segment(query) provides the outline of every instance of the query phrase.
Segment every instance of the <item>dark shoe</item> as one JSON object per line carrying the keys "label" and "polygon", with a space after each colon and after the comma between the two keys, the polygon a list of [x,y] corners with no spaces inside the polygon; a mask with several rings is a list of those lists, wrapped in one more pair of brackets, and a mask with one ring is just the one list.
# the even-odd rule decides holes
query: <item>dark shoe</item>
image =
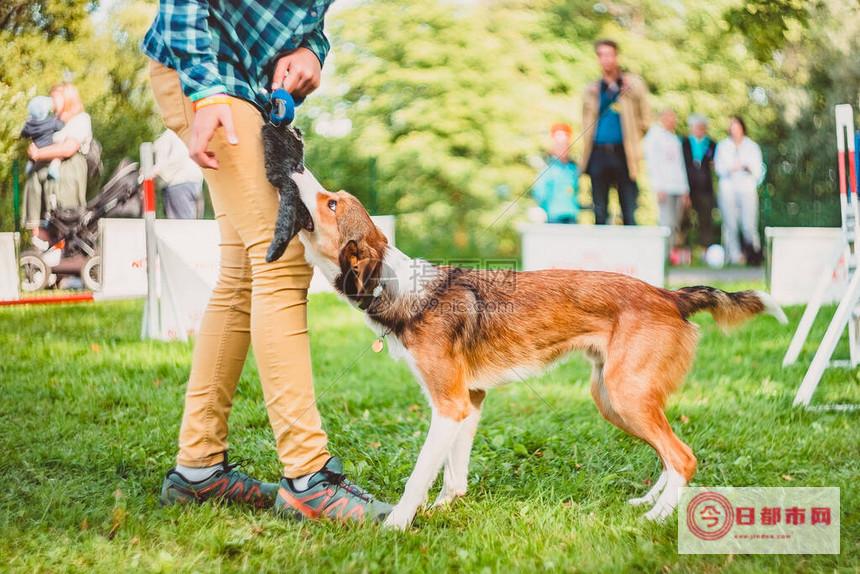
{"label": "dark shoe", "polygon": [[226,454],[220,469],[207,479],[197,482],[189,481],[174,468],[168,472],[163,482],[160,500],[162,506],[191,503],[201,503],[211,499],[233,503],[247,504],[260,508],[269,508],[273,506],[278,488],[278,484],[259,481],[237,470],[235,465],[227,464]]}
{"label": "dark shoe", "polygon": [[276,512],[289,517],[314,519],[327,518],[343,521],[353,520],[360,521],[367,519],[382,521],[390,512],[393,506],[374,499],[370,494],[351,482],[344,476],[342,461],[336,457],[331,457],[321,470],[312,475],[307,489],[301,491],[295,490],[290,479],[282,478],[280,482],[274,508]]}

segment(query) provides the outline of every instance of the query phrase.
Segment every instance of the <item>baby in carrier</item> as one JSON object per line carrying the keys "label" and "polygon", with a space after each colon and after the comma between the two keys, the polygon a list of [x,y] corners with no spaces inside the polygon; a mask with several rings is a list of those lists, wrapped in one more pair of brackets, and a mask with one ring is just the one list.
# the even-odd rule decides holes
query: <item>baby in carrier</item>
{"label": "baby in carrier", "polygon": [[[28,117],[21,132],[21,137],[30,139],[39,149],[54,144],[53,137],[55,133],[64,127],[64,123],[52,114],[53,103],[51,98],[46,96],[38,96],[31,99],[28,105]],[[61,159],[50,160],[48,171],[49,177],[55,180],[59,179]],[[39,162],[40,166],[29,160],[26,166],[27,175],[44,165],[44,162]]]}

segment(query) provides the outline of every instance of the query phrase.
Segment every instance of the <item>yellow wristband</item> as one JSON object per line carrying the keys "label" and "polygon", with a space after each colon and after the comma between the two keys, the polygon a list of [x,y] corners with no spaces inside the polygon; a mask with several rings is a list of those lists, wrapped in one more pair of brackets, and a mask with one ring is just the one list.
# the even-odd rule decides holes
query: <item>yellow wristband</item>
{"label": "yellow wristband", "polygon": [[193,103],[193,107],[194,111],[196,111],[203,107],[213,105],[224,104],[231,105],[231,100],[228,95],[222,94],[217,94],[200,99]]}

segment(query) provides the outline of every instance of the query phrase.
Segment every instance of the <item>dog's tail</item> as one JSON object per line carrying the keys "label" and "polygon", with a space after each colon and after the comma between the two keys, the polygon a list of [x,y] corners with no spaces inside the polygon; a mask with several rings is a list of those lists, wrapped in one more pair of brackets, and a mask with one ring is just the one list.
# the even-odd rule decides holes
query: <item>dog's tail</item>
{"label": "dog's tail", "polygon": [[780,323],[784,324],[788,322],[785,313],[769,294],[761,291],[751,291],[727,292],[708,286],[692,286],[668,292],[675,302],[681,315],[685,319],[694,314],[701,311],[709,311],[719,326],[723,329],[737,325],[756,315],[764,313],[774,316]]}

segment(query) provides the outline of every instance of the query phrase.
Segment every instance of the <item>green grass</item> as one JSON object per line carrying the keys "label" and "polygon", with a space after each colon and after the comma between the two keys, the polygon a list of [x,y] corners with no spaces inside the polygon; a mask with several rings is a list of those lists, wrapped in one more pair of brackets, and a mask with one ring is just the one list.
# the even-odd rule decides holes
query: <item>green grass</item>
{"label": "green grass", "polygon": [[[160,508],[156,499],[163,473],[172,465],[191,345],[139,341],[142,306],[138,301],[88,305],[0,309],[0,516],[0,570],[22,572],[433,571],[628,571],[645,572],[858,571],[860,565],[858,512],[860,469],[860,415],[853,413],[808,412],[790,407],[793,394],[812,352],[810,344],[797,367],[781,369],[781,359],[801,310],[790,308],[791,328],[762,317],[726,337],[718,332],[709,316],[696,318],[703,331],[695,368],[668,408],[670,421],[699,457],[698,485],[835,486],[842,488],[841,556],[678,556],[676,520],[660,525],[645,523],[625,499],[642,494],[659,469],[651,449],[617,430],[601,419],[589,396],[587,362],[577,358],[537,379],[491,391],[474,451],[469,495],[445,511],[419,514],[411,532],[386,532],[374,525],[349,527],[328,523],[293,523],[263,513],[228,507]],[[429,408],[405,366],[382,354],[367,353],[345,376],[339,376],[373,340],[358,313],[327,294],[312,298],[310,312],[317,394],[333,452],[346,459],[350,476],[388,500],[396,500],[413,465],[429,421]],[[231,457],[248,460],[244,468],[265,479],[276,480],[279,469],[253,360],[249,360],[239,386],[231,421]],[[829,371],[815,396],[815,402],[860,402],[857,372]],[[818,341],[826,324],[819,320],[812,338]]]}

